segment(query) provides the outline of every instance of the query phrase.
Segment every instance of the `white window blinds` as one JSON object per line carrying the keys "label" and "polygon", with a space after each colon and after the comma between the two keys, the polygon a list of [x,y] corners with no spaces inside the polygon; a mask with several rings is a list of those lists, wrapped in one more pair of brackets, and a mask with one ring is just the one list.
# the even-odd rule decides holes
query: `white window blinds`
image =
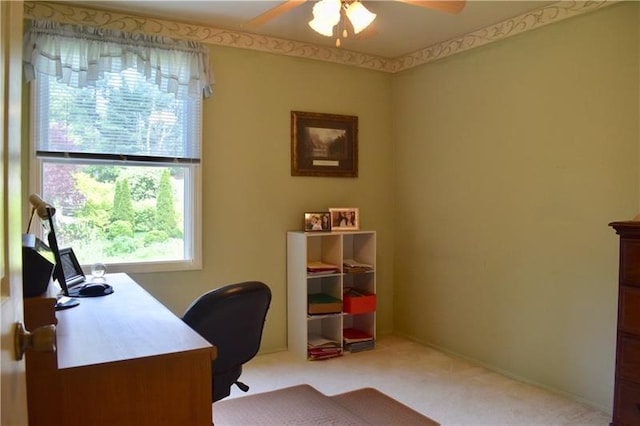
{"label": "white window blinds", "polygon": [[141,74],[130,68],[117,74],[108,73],[92,87],[79,88],[69,87],[59,82],[54,76],[38,75],[33,88],[39,101],[33,105],[36,123],[33,130],[37,157],[49,157],[119,161],[191,164],[200,162],[201,118],[201,98],[176,99],[173,94],[161,92],[155,85],[147,82]]}

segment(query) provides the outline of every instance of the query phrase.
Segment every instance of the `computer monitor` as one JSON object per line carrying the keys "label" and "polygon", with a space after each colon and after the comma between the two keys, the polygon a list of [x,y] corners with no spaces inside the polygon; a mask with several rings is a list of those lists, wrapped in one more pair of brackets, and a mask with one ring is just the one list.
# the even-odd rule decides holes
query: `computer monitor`
{"label": "computer monitor", "polygon": [[23,234],[22,239],[22,256],[23,266],[22,270],[23,280],[23,297],[38,297],[46,292],[50,282],[55,264],[55,259],[52,250],[42,241],[33,234]]}
{"label": "computer monitor", "polygon": [[77,306],[80,303],[78,299],[69,297],[69,290],[66,278],[64,264],[60,251],[55,233],[55,229],[53,219],[53,210],[48,206],[46,207],[50,229],[48,236],[48,241],[56,262],[53,273],[53,278],[57,280],[62,290],[64,297],[59,298],[56,303],[55,308],[57,310],[62,310]]}
{"label": "computer monitor", "polygon": [[65,296],[69,296],[69,292],[64,272],[63,263],[57,241],[53,219],[53,212],[48,206],[46,209],[48,214],[49,228],[48,239],[49,245],[54,255],[55,263],[53,274],[53,278],[57,280]]}

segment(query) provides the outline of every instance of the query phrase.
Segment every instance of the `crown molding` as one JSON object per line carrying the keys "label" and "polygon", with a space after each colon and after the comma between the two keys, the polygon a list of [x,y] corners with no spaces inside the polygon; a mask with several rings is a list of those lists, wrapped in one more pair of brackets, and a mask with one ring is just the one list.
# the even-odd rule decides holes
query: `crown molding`
{"label": "crown molding", "polygon": [[587,1],[561,1],[501,22],[471,33],[445,41],[397,58],[387,58],[335,48],[242,32],[144,17],[133,15],[48,2],[24,1],[24,19],[45,19],[64,23],[97,26],[124,31],[166,36],[222,46],[247,49],[289,56],[318,60],[391,73],[402,71],[532,30],[617,3],[622,0],[591,0]]}

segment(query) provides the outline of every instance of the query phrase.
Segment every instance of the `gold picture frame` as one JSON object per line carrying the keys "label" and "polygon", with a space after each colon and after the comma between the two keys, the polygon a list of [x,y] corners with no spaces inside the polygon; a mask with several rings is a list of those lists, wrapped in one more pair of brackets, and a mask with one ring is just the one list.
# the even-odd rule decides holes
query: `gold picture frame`
{"label": "gold picture frame", "polygon": [[353,177],[358,177],[358,117],[356,116],[296,111],[291,111],[291,176]]}
{"label": "gold picture frame", "polygon": [[346,231],[359,230],[360,226],[359,208],[329,208],[329,212],[331,217],[331,229],[334,231]]}

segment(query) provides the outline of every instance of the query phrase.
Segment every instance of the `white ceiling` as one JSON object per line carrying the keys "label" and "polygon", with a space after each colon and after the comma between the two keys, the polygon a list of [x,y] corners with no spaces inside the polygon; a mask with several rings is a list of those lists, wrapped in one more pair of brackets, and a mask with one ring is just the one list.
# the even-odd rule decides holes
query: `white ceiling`
{"label": "white ceiling", "polygon": [[[342,40],[342,49],[389,58],[395,58],[468,33],[545,6],[555,1],[507,0],[497,1],[469,0],[461,13],[453,14],[394,1],[364,0],[363,4],[378,16],[371,28]],[[181,1],[143,0],[134,1],[122,0],[104,1],[81,1],[65,2],[89,7],[129,13],[223,29],[246,32],[331,47],[335,45],[335,38],[328,38],[315,33],[307,24],[311,18],[314,1],[307,1],[274,19],[255,28],[248,28],[244,25],[253,18],[284,2],[267,0],[246,0],[224,1],[219,0]]]}

